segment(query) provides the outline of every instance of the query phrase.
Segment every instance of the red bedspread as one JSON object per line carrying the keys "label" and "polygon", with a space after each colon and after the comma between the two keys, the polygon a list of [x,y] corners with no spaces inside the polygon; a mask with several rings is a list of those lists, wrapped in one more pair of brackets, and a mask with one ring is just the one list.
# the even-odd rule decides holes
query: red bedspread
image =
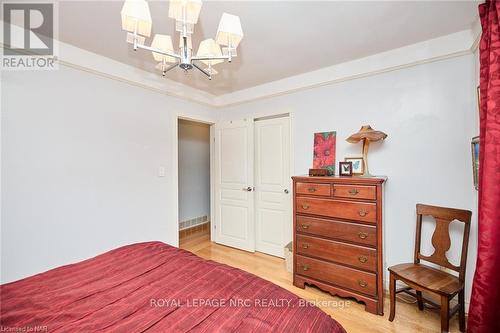
{"label": "red bedspread", "polygon": [[15,282],[0,286],[1,308],[0,331],[43,332],[187,332],[345,332],[341,326],[318,308],[305,304],[300,298],[278,286],[241,270],[203,259],[188,252],[159,242],[148,242],[125,246],[79,263],[61,267]]}

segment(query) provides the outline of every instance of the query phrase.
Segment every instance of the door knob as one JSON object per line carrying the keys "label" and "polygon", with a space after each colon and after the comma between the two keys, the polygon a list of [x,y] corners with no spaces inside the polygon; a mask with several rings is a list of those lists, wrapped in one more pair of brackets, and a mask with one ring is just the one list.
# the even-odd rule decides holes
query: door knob
{"label": "door knob", "polygon": [[284,193],[287,194],[289,193],[289,190],[288,189],[284,189]]}
{"label": "door knob", "polygon": [[248,186],[249,187],[243,188],[243,191],[246,191],[251,192],[252,191],[252,187]]}

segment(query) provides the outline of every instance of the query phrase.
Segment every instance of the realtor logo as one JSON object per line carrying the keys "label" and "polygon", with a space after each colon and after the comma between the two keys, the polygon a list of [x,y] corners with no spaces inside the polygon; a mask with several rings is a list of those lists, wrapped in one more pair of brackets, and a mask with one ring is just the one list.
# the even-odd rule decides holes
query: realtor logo
{"label": "realtor logo", "polygon": [[16,3],[3,3],[3,48],[2,69],[13,69],[17,70],[38,69],[54,69],[55,65],[55,22],[54,3]]}

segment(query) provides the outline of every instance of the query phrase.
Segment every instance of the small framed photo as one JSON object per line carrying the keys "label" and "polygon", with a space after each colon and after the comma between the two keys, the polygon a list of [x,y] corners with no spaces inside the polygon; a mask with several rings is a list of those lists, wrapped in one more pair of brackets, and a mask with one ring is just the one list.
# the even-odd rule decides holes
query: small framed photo
{"label": "small framed photo", "polygon": [[352,162],[339,162],[339,175],[342,176],[352,176]]}
{"label": "small framed photo", "polygon": [[355,175],[362,175],[364,172],[364,162],[363,157],[348,157],[343,160],[346,162],[351,162],[352,164],[352,174]]}
{"label": "small framed photo", "polygon": [[479,146],[480,142],[478,136],[477,136],[473,138],[472,137],[471,144],[472,160],[473,174],[473,181],[475,189],[478,190],[478,183],[479,163]]}

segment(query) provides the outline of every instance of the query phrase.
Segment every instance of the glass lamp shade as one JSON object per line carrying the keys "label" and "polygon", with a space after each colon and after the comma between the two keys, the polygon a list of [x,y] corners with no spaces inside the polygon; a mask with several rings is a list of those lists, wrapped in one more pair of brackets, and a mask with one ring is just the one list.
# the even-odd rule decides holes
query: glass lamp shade
{"label": "glass lamp shade", "polygon": [[[212,39],[206,39],[201,42],[197,52],[197,56],[202,57],[202,56],[209,57],[218,57],[222,56],[222,54],[220,46]],[[215,65],[224,62],[224,60],[222,59],[218,59],[214,60],[199,60],[203,63],[207,65]]]}
{"label": "glass lamp shade", "polygon": [[189,24],[196,24],[198,20],[202,5],[202,0],[170,0],[168,16],[178,21],[184,21],[184,10],[185,12],[185,22]]}
{"label": "glass lamp shade", "polygon": [[218,28],[217,32],[216,39],[217,44],[227,46],[231,45],[232,48],[236,48],[240,42],[243,37],[243,33],[241,25],[240,18],[237,16],[226,13],[223,13]]}
{"label": "glass lamp shade", "polygon": [[[159,50],[166,52],[173,53],[173,46],[171,37],[169,35],[155,34],[151,46],[152,47]],[[174,63],[177,61],[176,58],[164,55],[156,52],[152,52],[153,56],[156,61],[163,61],[169,63]]]}
{"label": "glass lamp shade", "polygon": [[148,4],[145,0],[126,0],[123,6],[121,11],[122,29],[133,33],[135,31],[140,35],[149,37],[151,33],[152,21],[150,12]]}

